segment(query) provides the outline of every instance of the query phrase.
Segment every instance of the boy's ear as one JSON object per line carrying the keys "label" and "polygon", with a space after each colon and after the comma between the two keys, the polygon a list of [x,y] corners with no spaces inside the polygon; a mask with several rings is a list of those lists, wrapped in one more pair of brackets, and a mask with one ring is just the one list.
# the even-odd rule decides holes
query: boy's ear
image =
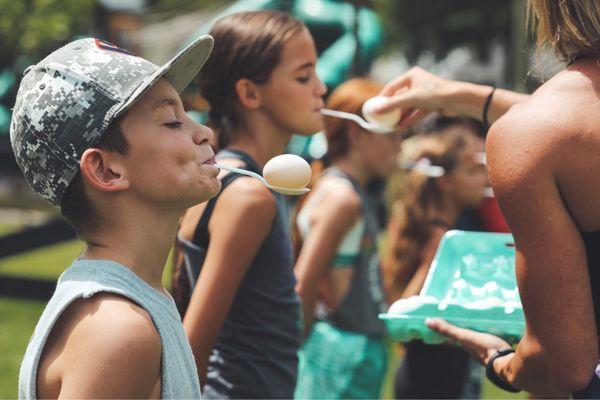
{"label": "boy's ear", "polygon": [[125,176],[126,171],[124,165],[118,160],[118,156],[114,153],[95,148],[91,148],[84,151],[80,160],[80,167],[82,179],[95,189],[104,192],[111,192],[129,189],[130,183]]}
{"label": "boy's ear", "polygon": [[235,84],[235,89],[237,97],[243,107],[251,109],[256,109],[260,107],[262,103],[259,88],[255,83],[248,79],[244,78],[238,80]]}

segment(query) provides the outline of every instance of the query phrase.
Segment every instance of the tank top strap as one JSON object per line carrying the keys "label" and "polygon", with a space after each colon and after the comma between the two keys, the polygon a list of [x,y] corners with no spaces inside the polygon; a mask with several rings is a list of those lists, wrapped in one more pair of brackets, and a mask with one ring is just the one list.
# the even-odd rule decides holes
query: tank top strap
{"label": "tank top strap", "polygon": [[[243,176],[241,174],[230,172],[221,179],[222,186],[220,192],[214,197],[208,201],[198,223],[192,239],[192,243],[207,250],[210,239],[210,235],[208,229],[208,225],[217,201],[224,189],[237,179]],[[228,159],[236,159],[240,160],[245,164],[244,167],[248,170],[259,174],[261,173],[257,163],[247,154],[243,151],[230,149],[220,150],[216,157],[217,160]]]}

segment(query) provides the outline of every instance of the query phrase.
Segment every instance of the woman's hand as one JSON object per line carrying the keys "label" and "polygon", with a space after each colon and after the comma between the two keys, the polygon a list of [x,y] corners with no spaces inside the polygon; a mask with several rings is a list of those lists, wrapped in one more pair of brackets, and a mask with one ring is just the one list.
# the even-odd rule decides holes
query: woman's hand
{"label": "woman's hand", "polygon": [[495,353],[498,350],[506,349],[511,347],[507,342],[500,338],[490,334],[478,332],[458,327],[436,318],[437,319],[429,319],[425,322],[429,328],[459,344],[463,349],[482,365],[486,365],[488,361]]}
{"label": "woman's hand", "polygon": [[[503,89],[493,90],[492,86],[443,79],[418,67],[413,67],[405,73],[387,84],[378,95],[389,97],[388,103],[375,108],[374,112],[384,112],[399,108],[403,113],[398,128],[404,128],[416,123],[432,112],[437,112],[445,116],[462,116],[474,118],[483,121],[485,117],[490,125],[503,115],[513,105],[526,101],[530,96]],[[487,99],[489,100],[486,114],[484,117],[484,110]]]}
{"label": "woman's hand", "polygon": [[461,114],[459,110],[455,109],[456,102],[449,101],[452,96],[457,90],[462,83],[443,79],[418,67],[413,67],[404,74],[389,82],[378,95],[389,97],[389,102],[385,105],[380,107],[375,111],[384,112],[393,109],[399,108],[403,110],[403,115],[399,127],[405,127],[410,126],[424,118],[428,114],[435,111],[447,116],[456,116]]}

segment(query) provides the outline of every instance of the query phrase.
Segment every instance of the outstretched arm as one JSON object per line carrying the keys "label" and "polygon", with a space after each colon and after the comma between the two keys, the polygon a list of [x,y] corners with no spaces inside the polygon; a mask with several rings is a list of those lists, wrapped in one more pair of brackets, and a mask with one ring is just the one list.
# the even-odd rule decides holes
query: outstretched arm
{"label": "outstretched arm", "polygon": [[[446,116],[466,116],[482,120],[484,105],[493,88],[490,86],[443,79],[418,67],[413,67],[404,74],[387,83],[380,95],[390,97],[388,103],[377,110],[382,112],[397,108],[403,109],[403,115],[399,127],[407,127],[416,123],[432,112],[438,112]],[[512,106],[528,99],[528,95],[502,89],[496,89],[490,102],[487,114],[490,125],[503,115]]]}

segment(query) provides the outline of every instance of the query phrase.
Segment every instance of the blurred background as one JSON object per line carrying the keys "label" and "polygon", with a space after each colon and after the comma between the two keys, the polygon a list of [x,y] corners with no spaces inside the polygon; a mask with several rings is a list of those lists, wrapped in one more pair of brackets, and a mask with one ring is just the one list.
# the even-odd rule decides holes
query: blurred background
{"label": "blurred background", "polygon": [[[527,13],[525,0],[381,0],[367,1],[297,0],[0,0],[0,146],[0,355],[0,398],[16,397],[18,369],[27,342],[59,275],[81,251],[83,245],[68,225],[60,220],[58,211],[35,198],[22,178],[10,149],[9,128],[12,107],[23,71],[53,50],[76,38],[92,36],[103,38],[159,64],[163,63],[194,38],[208,32],[213,21],[221,16],[235,11],[273,9],[287,11],[305,22],[315,39],[319,56],[317,71],[330,90],[352,76],[369,76],[383,83],[405,72],[410,66],[418,65],[443,77],[488,84],[529,93],[560,69],[561,65],[549,54],[535,54],[531,35],[526,33]],[[310,138],[293,138],[288,150],[310,160],[321,157],[326,150],[324,137],[317,135]],[[183,96],[189,113],[199,122],[203,122],[206,105],[191,86]],[[496,392],[489,384],[484,387],[483,398],[506,397],[507,392]],[[167,271],[164,282],[167,286],[171,274]]]}

